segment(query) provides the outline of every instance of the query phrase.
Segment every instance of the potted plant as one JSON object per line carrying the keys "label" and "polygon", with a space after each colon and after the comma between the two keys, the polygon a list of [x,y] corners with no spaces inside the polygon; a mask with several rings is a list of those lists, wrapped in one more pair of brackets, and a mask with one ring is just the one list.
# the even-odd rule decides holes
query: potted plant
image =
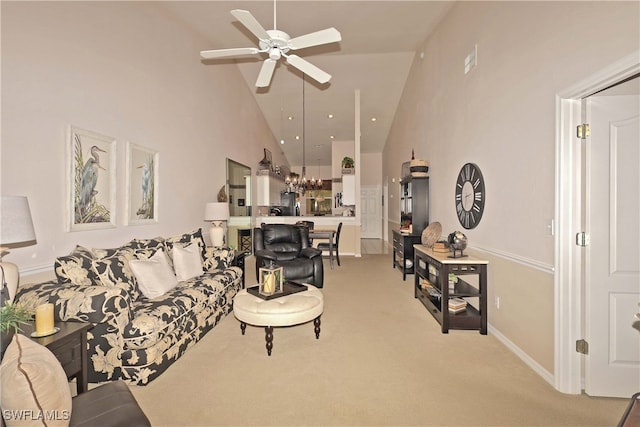
{"label": "potted plant", "polygon": [[342,159],[342,168],[354,168],[355,163],[353,159],[353,158],[346,156]]}
{"label": "potted plant", "polygon": [[14,334],[20,330],[20,325],[25,324],[32,319],[32,313],[25,307],[13,304],[7,302],[0,310],[0,328],[2,343],[1,351],[3,355],[6,348],[12,340]]}

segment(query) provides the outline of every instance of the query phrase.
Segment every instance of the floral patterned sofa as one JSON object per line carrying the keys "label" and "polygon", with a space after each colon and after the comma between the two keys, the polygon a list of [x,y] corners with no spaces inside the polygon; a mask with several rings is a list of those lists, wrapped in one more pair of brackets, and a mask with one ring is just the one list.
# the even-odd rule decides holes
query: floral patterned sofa
{"label": "floral patterned sofa", "polygon": [[[56,281],[21,286],[16,296],[16,303],[33,308],[45,302],[54,303],[55,321],[76,321],[89,322],[95,325],[88,333],[88,377],[90,382],[102,382],[121,379],[130,384],[145,385],[163,372],[232,310],[233,297],[244,285],[244,263],[243,254],[236,258],[234,249],[206,247],[200,230],[170,238],[159,238],[144,240],[134,240],[116,249],[88,249],[78,246],[71,254],[57,258],[55,262]],[[191,244],[199,245],[204,274],[181,282],[162,296],[149,300],[141,293],[128,262],[135,259],[148,259],[160,249],[168,254],[168,264],[172,262],[172,250],[175,245],[187,246]]]}

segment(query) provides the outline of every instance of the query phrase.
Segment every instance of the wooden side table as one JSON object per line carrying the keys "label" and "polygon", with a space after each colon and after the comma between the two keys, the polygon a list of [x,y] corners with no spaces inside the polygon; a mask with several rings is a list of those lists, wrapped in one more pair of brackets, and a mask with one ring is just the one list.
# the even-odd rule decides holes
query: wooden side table
{"label": "wooden side table", "polygon": [[38,343],[48,348],[56,357],[60,362],[66,374],[69,379],[76,378],[77,393],[80,394],[88,390],[88,386],[87,365],[88,361],[87,348],[87,331],[91,329],[93,325],[89,323],[77,322],[56,322],[55,326],[61,329],[58,333],[44,337],[38,338],[31,337],[31,333],[35,330],[34,322],[31,322],[21,327],[21,333]]}
{"label": "wooden side table", "polygon": [[252,231],[249,227],[248,229],[237,229],[238,249],[241,251],[252,252]]}

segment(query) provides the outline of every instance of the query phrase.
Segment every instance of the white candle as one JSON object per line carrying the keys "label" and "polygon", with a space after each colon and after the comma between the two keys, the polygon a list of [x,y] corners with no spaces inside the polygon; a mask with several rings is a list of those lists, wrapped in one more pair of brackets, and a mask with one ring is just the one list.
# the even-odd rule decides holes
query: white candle
{"label": "white candle", "polygon": [[265,293],[273,293],[275,290],[275,274],[270,272],[267,276],[265,283],[263,288]]}
{"label": "white candle", "polygon": [[48,334],[54,331],[54,307],[52,303],[47,303],[36,307],[35,314],[35,331],[37,335],[41,335]]}

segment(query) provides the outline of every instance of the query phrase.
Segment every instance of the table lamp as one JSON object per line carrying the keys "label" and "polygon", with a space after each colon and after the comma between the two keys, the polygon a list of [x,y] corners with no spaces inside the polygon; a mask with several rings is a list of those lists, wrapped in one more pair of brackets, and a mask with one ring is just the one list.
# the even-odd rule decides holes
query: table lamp
{"label": "table lamp", "polygon": [[217,247],[224,246],[225,236],[225,232],[222,226],[222,222],[229,219],[229,205],[225,202],[212,202],[205,205],[205,221],[211,221],[212,223],[210,230],[210,237],[212,246]]}
{"label": "table lamp", "polygon": [[1,261],[2,255],[10,247],[7,245],[15,245],[29,242],[34,243],[36,238],[27,197],[21,196],[2,196],[0,200],[0,245],[0,272],[2,280],[2,295],[0,298],[0,306],[12,301],[17,291],[19,277],[19,273],[17,265],[13,263]]}

